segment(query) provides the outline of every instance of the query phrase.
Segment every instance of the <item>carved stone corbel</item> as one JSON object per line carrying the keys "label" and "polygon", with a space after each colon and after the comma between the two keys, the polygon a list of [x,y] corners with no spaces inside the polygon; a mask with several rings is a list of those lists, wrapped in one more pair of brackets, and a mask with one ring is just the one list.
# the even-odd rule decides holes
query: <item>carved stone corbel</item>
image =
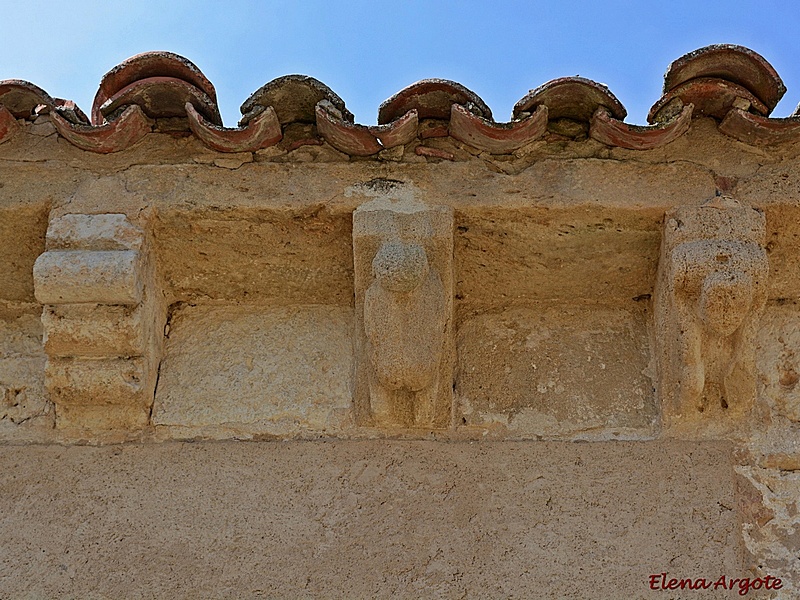
{"label": "carved stone corbel", "polygon": [[122,214],[68,214],[51,220],[47,233],[46,252],[39,256],[34,266],[35,296],[43,307],[44,347],[48,358],[45,374],[45,384],[56,407],[57,427],[88,430],[135,429],[147,425],[153,400],[164,327],[164,312],[155,283],[154,268],[144,233]]}
{"label": "carved stone corbel", "polygon": [[753,406],[756,392],[754,346],[756,329],[767,299],[768,258],[765,249],[765,217],[761,212],[740,204],[730,197],[717,197],[698,207],[680,207],[666,215],[655,297],[656,344],[659,366],[659,381],[664,421],[667,427],[689,432],[718,430],[748,414]]}
{"label": "carved stone corbel", "polygon": [[453,213],[451,208],[440,206],[430,207],[415,201],[380,198],[360,206],[354,213],[353,230],[356,318],[356,370],[355,411],[358,425],[412,428],[445,428],[451,423],[453,397],[452,384],[454,351],[452,329],[453,295]]}

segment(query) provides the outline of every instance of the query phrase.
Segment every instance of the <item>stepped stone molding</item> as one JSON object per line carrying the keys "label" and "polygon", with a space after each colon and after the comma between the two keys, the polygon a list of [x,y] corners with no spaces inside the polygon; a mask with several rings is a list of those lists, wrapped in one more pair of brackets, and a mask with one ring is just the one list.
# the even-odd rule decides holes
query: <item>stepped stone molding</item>
{"label": "stepped stone molding", "polygon": [[46,251],[36,260],[33,273],[36,299],[44,306],[42,316],[44,348],[48,358],[45,370],[45,384],[51,399],[56,404],[56,427],[96,430],[140,428],[148,424],[154,395],[164,325],[163,310],[159,303],[153,267],[144,231],[132,224],[124,214],[68,214],[51,219],[47,233]]}
{"label": "stepped stone molding", "polygon": [[730,197],[717,197],[698,207],[680,207],[666,214],[655,300],[656,340],[660,373],[659,380],[663,417],[666,427],[691,435],[711,432],[745,418],[753,408],[756,392],[754,348],[759,319],[766,304],[769,265],[765,248],[766,223],[763,213],[740,204]]}
{"label": "stepped stone molding", "polygon": [[355,403],[357,424],[409,428],[443,428],[449,426],[452,416],[452,376],[454,360],[454,345],[452,327],[453,299],[453,213],[451,208],[441,206],[429,207],[413,199],[378,198],[360,206],[353,215],[353,240],[355,275],[356,325],[356,380]]}

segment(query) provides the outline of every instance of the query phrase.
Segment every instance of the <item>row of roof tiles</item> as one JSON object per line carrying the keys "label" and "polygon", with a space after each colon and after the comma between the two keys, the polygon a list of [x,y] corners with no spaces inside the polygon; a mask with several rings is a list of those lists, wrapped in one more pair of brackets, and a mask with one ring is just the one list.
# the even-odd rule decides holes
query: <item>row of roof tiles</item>
{"label": "row of roof tiles", "polygon": [[92,152],[107,153],[124,150],[152,131],[160,119],[179,118],[178,128],[190,129],[206,146],[221,152],[254,151],[280,143],[295,124],[306,126],[291,146],[326,143],[352,156],[367,156],[420,139],[449,136],[491,154],[506,154],[543,137],[570,138],[589,136],[607,145],[640,150],[663,146],[688,131],[693,117],[706,116],[718,120],[720,131],[750,144],[768,144],[800,138],[800,107],[788,118],[777,119],[768,117],[786,91],[777,71],[761,56],[745,47],[715,44],[690,53],[673,62],[666,71],[663,94],[648,114],[649,127],[625,124],[626,109],[606,86],[578,76],[555,79],[529,92],[514,105],[511,122],[494,122],[490,109],[478,95],[457,82],[439,79],[422,80],[403,89],[380,105],[376,127],[356,124],[344,101],[324,83],[304,75],[288,75],[271,81],[252,94],[241,106],[242,118],[237,128],[223,128],[213,85],[192,62],[169,52],[140,53],[115,67],[103,77],[88,116],[71,101],[54,98],[34,84],[19,80],[0,81],[0,143],[10,138],[20,126],[18,120],[31,119],[48,113],[59,134],[76,146]]}

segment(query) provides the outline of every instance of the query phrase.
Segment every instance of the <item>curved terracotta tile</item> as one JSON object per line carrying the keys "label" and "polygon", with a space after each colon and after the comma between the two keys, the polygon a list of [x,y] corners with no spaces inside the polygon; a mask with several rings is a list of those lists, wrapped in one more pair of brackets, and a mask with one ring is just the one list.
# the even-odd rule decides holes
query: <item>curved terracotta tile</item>
{"label": "curved terracotta tile", "polygon": [[219,127],[208,122],[194,107],[191,103],[187,101],[185,108],[191,130],[206,146],[221,152],[249,152],[268,147],[274,145],[282,139],[281,127],[273,109],[269,106],[256,116],[244,127],[236,129]]}
{"label": "curved terracotta tile", "polygon": [[401,117],[385,125],[368,126],[369,131],[375,135],[380,141],[384,148],[392,148],[398,146],[407,144],[417,137],[419,122],[418,111],[415,109],[411,109]]}
{"label": "curved terracotta tile", "polygon": [[512,112],[513,118],[518,119],[541,105],[547,105],[549,113],[549,119],[567,118],[576,121],[589,122],[599,106],[605,106],[614,118],[622,120],[626,117],[627,111],[621,103],[611,92],[607,86],[582,77],[565,77],[550,81],[531,91],[516,103]]}
{"label": "curved terracotta tile", "polygon": [[378,153],[383,148],[375,135],[365,126],[345,122],[340,116],[336,114],[335,109],[329,102],[322,100],[315,106],[317,132],[336,149],[353,156],[367,156]]}
{"label": "curved terracotta tile", "polygon": [[780,77],[773,67],[759,54],[745,47],[727,44],[719,44],[698,49],[683,56],[671,63],[665,75],[664,94],[692,79],[709,77],[726,80],[744,87],[757,97],[762,104],[766,106],[766,116],[772,111],[785,93],[786,89]]}
{"label": "curved terracotta tile", "polygon": [[800,141],[800,116],[793,116],[785,118],[770,118],[752,114],[740,109],[734,109],[728,112],[719,127],[720,131],[745,143],[757,145],[768,145],[788,141]]}
{"label": "curved terracotta tile", "polygon": [[[764,104],[744,87],[726,80],[714,78],[700,78],[690,80],[678,86],[660,98],[651,109],[647,119],[650,124],[660,121],[660,111],[676,98],[680,98],[684,105],[691,104],[695,106],[694,114],[698,116],[702,115],[722,119],[732,107],[742,108],[746,107],[763,115],[767,114],[768,110]],[[743,102],[743,106],[736,105]]]}
{"label": "curved terracotta tile", "polygon": [[73,124],[83,125],[87,125],[91,124],[87,115],[76,105],[74,101],[57,98],[55,101],[59,114]]}
{"label": "curved terracotta tile", "polygon": [[446,120],[450,118],[452,104],[472,105],[473,110],[488,120],[492,118],[491,110],[479,96],[464,86],[456,82],[442,79],[425,79],[411,84],[382,103],[379,108],[378,123],[382,125],[394,121],[413,109],[417,110],[419,119],[432,118]]}
{"label": "curved terracotta tile", "polygon": [[24,80],[9,79],[0,81],[0,105],[4,106],[15,118],[28,118],[32,116],[37,106],[43,105],[50,109],[56,105],[56,100],[36,85]]}
{"label": "curved terracotta tile", "polygon": [[342,115],[343,120],[350,123],[354,122],[354,116],[346,109],[344,101],[326,85],[313,77],[295,74],[277,78],[267,83],[252,94],[241,106],[240,110],[243,116],[242,121],[246,121],[254,111],[264,107],[272,106],[281,125],[293,122],[314,123],[316,119],[316,106],[321,100],[328,100]]}
{"label": "curved terracotta tile", "polygon": [[98,108],[104,119],[123,106],[135,104],[139,105],[147,116],[154,118],[186,117],[185,103],[189,102],[209,121],[217,126],[223,124],[216,104],[206,93],[184,80],[167,77],[153,77],[139,80],[123,88]]}
{"label": "curved terracotta tile", "polygon": [[669,143],[684,134],[690,128],[693,109],[693,105],[689,104],[684,107],[681,113],[668,122],[658,126],[640,126],[630,125],[613,118],[607,109],[599,107],[592,118],[589,135],[604,144],[635,150],[647,150],[659,147]]}
{"label": "curved terracotta tile", "polygon": [[186,81],[199,89],[207,95],[216,106],[217,101],[215,88],[211,83],[193,63],[184,57],[170,52],[160,51],[153,51],[136,55],[124,61],[105,74],[102,79],[92,105],[92,121],[96,124],[102,123],[104,119],[101,108],[108,100],[126,87],[139,80],[157,77],[166,77]]}
{"label": "curved terracotta tile", "polygon": [[548,108],[544,105],[538,106],[530,116],[524,119],[507,123],[495,123],[475,115],[461,105],[453,104],[451,110],[450,127],[450,133],[453,137],[474,147],[493,154],[507,154],[539,138],[547,131],[548,117]]}
{"label": "curved terracotta tile", "polygon": [[51,112],[51,119],[59,134],[80,149],[92,152],[106,154],[121,151],[136,143],[152,130],[152,123],[145,115],[139,105],[131,105],[116,119],[99,126],[73,124],[59,114],[58,110]]}
{"label": "curved terracotta tile", "polygon": [[324,100],[319,102],[316,108],[317,124],[317,130],[322,137],[335,148],[350,155],[357,156],[369,156],[382,150],[406,144],[416,138],[418,125],[418,115],[416,110],[412,110],[390,124],[374,126],[365,126],[346,122],[341,117],[337,109],[330,103]]}
{"label": "curved terracotta tile", "polygon": [[7,141],[17,132],[20,127],[12,113],[4,106],[0,104],[0,143]]}

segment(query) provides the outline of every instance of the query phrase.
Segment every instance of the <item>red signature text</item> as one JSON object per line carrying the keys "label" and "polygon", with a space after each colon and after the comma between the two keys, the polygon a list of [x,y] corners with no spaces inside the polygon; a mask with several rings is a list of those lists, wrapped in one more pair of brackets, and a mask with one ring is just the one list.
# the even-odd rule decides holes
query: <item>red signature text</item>
{"label": "red signature text", "polygon": [[732,590],[736,589],[739,595],[745,596],[752,590],[780,590],[783,586],[782,579],[769,575],[757,578],[729,578],[723,575],[716,579],[710,578],[679,578],[669,577],[667,572],[650,575],[648,579],[650,590],[675,590],[679,589],[694,590],[704,590],[708,589],[719,590]]}

